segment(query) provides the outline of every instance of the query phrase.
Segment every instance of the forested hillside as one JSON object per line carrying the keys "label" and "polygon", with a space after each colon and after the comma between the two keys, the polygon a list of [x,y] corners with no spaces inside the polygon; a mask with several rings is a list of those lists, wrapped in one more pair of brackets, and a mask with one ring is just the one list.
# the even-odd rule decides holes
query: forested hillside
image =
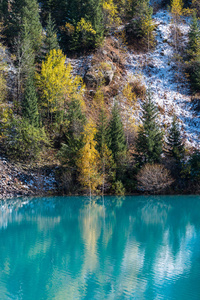
{"label": "forested hillside", "polygon": [[184,1],[179,0],[163,1],[135,0],[40,0],[1,0],[0,7],[0,156],[8,164],[19,164],[27,176],[18,176],[17,183],[14,177],[5,173],[12,167],[1,168],[0,194],[6,194],[6,189],[12,184],[33,186],[28,173],[44,179],[46,173],[55,177],[50,179],[56,188],[50,191],[61,193],[120,194],[137,192],[166,193],[177,193],[184,192],[199,193],[200,163],[199,141],[200,133],[199,119],[200,101],[200,0]]}

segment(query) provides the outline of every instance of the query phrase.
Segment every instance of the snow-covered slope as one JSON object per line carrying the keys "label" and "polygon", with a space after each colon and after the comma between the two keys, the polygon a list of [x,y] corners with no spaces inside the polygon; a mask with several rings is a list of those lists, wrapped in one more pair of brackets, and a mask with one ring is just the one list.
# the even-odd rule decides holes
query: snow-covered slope
{"label": "snow-covered slope", "polygon": [[[191,102],[191,97],[189,93],[189,86],[187,81],[182,73],[183,79],[180,81],[177,77],[177,65],[172,59],[175,52],[173,45],[172,47],[171,30],[172,25],[171,22],[171,17],[169,12],[164,10],[160,10],[153,16],[156,27],[156,36],[157,44],[155,50],[146,54],[140,54],[129,52],[128,53],[126,68],[129,76],[136,76],[141,75],[147,87],[151,88],[153,100],[156,102],[161,112],[161,123],[169,126],[172,120],[173,114],[176,114],[180,121],[182,135],[185,140],[186,145],[193,147],[199,148],[200,128],[200,115],[195,111]],[[183,21],[179,26],[179,28],[182,33],[182,37],[181,37],[183,44],[187,44],[189,24]]]}

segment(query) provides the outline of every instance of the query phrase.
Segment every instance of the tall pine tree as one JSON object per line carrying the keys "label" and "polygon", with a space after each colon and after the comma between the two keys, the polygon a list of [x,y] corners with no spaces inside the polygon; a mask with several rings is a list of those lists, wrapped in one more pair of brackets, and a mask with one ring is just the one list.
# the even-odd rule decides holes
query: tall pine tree
{"label": "tall pine tree", "polygon": [[171,125],[166,143],[166,150],[167,155],[175,159],[176,163],[180,163],[180,161],[183,157],[184,153],[184,145],[182,141],[180,131],[179,126],[177,122],[176,116],[174,116],[173,119],[173,121]]}
{"label": "tall pine tree", "polygon": [[22,11],[22,24],[24,24],[24,22],[27,22],[29,33],[29,38],[31,42],[33,50],[37,53],[40,50],[42,38],[42,26],[40,22],[39,10],[39,6],[37,0],[25,0],[25,4]]}
{"label": "tall pine tree", "polygon": [[199,27],[197,18],[195,13],[194,12],[190,28],[189,35],[188,50],[187,50],[189,62],[189,75],[191,86],[193,92],[199,92],[200,90],[200,29]]}
{"label": "tall pine tree", "polygon": [[23,116],[32,126],[37,127],[39,126],[39,121],[38,104],[36,91],[34,81],[34,76],[32,72],[27,79],[25,89],[24,97],[22,103],[22,112]]}
{"label": "tall pine tree", "polygon": [[193,14],[192,21],[190,26],[190,30],[188,35],[189,39],[188,44],[188,51],[189,57],[190,59],[194,59],[200,51],[200,31],[197,17],[195,11]]}
{"label": "tall pine tree", "polygon": [[83,134],[84,127],[86,120],[85,116],[82,112],[80,102],[77,100],[72,100],[69,104],[69,108],[66,117],[66,128],[63,129],[62,137],[63,143],[61,148],[59,152],[59,157],[61,161],[63,164],[67,164],[69,167],[74,168],[77,157],[77,154],[83,146]]}
{"label": "tall pine tree", "polygon": [[142,108],[142,119],[141,117],[142,125],[139,127],[138,136],[136,140],[136,150],[137,154],[136,157],[139,164],[141,165],[144,163],[155,163],[160,161],[162,150],[162,139],[163,137],[158,124],[157,120],[158,112],[152,100],[150,91],[148,91],[147,96]]}
{"label": "tall pine tree", "polygon": [[102,195],[104,195],[104,191],[109,189],[111,185],[111,181],[114,179],[115,175],[114,167],[114,163],[111,150],[108,147],[108,122],[106,117],[105,110],[102,108],[100,111],[99,118],[97,124],[97,130],[95,139],[97,140],[96,149],[98,150],[100,157],[100,163],[102,178]]}
{"label": "tall pine tree", "polygon": [[123,153],[126,151],[126,146],[125,137],[124,133],[123,126],[120,115],[118,106],[116,101],[112,110],[112,114],[111,119],[109,125],[109,147],[113,154],[113,159],[114,157],[115,162],[117,162],[122,154]]}
{"label": "tall pine tree", "polygon": [[45,36],[43,49],[44,55],[45,55],[51,51],[51,50],[56,49],[56,50],[59,49],[59,46],[57,38],[57,33],[56,29],[55,24],[51,17],[51,14],[49,14],[46,27],[46,34]]}
{"label": "tall pine tree", "polygon": [[108,142],[108,121],[105,112],[106,111],[102,108],[100,111],[99,117],[97,125],[96,142],[97,140],[97,149],[100,154],[103,148],[105,144],[106,146]]}
{"label": "tall pine tree", "polygon": [[31,44],[32,47],[35,52],[39,52],[38,51],[41,45],[41,40],[42,26],[40,22],[39,10],[39,6],[37,0],[13,0],[10,4],[10,8],[8,13],[8,17],[6,21],[5,20],[6,30],[6,34],[8,41],[9,44],[13,46],[13,43],[23,29],[24,24],[26,23],[27,29],[29,33],[29,37]]}

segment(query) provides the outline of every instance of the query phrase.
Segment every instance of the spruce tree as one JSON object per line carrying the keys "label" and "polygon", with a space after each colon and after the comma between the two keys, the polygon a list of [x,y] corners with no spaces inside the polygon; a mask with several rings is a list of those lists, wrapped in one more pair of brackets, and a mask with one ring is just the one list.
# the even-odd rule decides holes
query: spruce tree
{"label": "spruce tree", "polygon": [[97,143],[96,148],[99,153],[100,157],[100,161],[102,180],[102,195],[104,195],[104,193],[105,189],[109,189],[111,185],[111,183],[115,176],[115,172],[114,167],[115,167],[113,159],[111,150],[109,149],[108,148],[108,123],[107,118],[105,112],[106,111],[102,108],[100,112],[99,117],[97,124],[97,130],[95,139]]}
{"label": "spruce tree", "polygon": [[194,11],[192,21],[190,26],[190,30],[188,35],[189,39],[188,46],[188,50],[189,58],[191,59],[195,59],[198,54],[200,54],[200,32],[198,22],[198,20],[196,16],[196,14]]}
{"label": "spruce tree", "polygon": [[190,29],[189,36],[188,49],[187,54],[188,52],[189,66],[189,72],[191,87],[194,93],[195,92],[199,92],[200,90],[200,31],[197,18],[195,13],[194,12]]}
{"label": "spruce tree", "polygon": [[9,46],[13,45],[14,39],[17,38],[22,27],[22,11],[25,4],[25,0],[13,0],[11,4],[10,2],[11,7],[10,8],[12,9],[8,9],[7,16],[5,20],[4,19],[4,23],[5,29],[6,27],[5,33],[7,40]]}
{"label": "spruce tree", "polygon": [[29,37],[29,32],[27,22],[25,22],[21,31],[17,39],[16,40],[15,48],[16,58],[16,65],[17,77],[16,75],[17,83],[17,99],[18,105],[22,98],[21,97],[22,95],[25,82],[30,73],[33,73],[35,69],[35,64],[34,66],[35,60],[35,56],[34,52],[32,48],[32,44]]}
{"label": "spruce tree", "polygon": [[38,103],[36,91],[34,83],[34,76],[32,72],[28,77],[26,81],[25,91],[24,96],[22,103],[22,113],[24,118],[28,120],[28,121],[32,126],[37,127],[39,126],[39,120],[38,107]]}
{"label": "spruce tree", "polygon": [[[52,17],[55,22],[57,27],[65,25],[66,20],[66,16],[68,12],[69,7],[68,4],[75,1],[58,0],[42,0],[40,1],[41,13],[43,24],[45,24],[47,19],[50,13]],[[73,20],[73,15],[72,18]]]}
{"label": "spruce tree", "polygon": [[37,0],[25,0],[25,4],[22,11],[22,23],[27,22],[29,33],[29,38],[31,42],[33,50],[36,52],[38,52],[41,46],[42,30],[42,26],[40,22],[39,10],[39,6]]}
{"label": "spruce tree", "polygon": [[141,117],[142,124],[139,128],[138,135],[136,141],[136,150],[137,154],[136,157],[139,164],[141,165],[144,163],[154,163],[159,162],[161,158],[162,148],[162,139],[163,137],[158,124],[157,120],[158,112],[152,100],[150,91],[148,91],[145,102],[144,103],[142,107],[142,119]]}
{"label": "spruce tree", "polygon": [[97,147],[98,152],[101,153],[103,148],[104,148],[104,145],[107,145],[108,141],[108,123],[104,108],[100,110],[99,118],[97,124],[97,131],[96,135]]}
{"label": "spruce tree", "polygon": [[102,41],[104,34],[103,19],[102,2],[99,0],[91,0],[89,1],[90,9],[90,20],[92,24],[93,28],[96,32],[95,39],[95,46],[98,46]]}
{"label": "spruce tree", "polygon": [[[68,40],[67,47],[70,47],[70,50],[76,50],[91,49],[98,45],[102,42],[104,33],[103,19],[102,0],[87,0],[83,1],[79,0],[68,1],[67,15],[66,19],[68,20],[68,23],[72,25],[75,30],[73,34],[72,33],[70,37],[66,35],[65,36]],[[84,30],[78,30],[78,27],[82,27]],[[80,26],[80,22],[83,24]],[[82,23],[84,19],[84,24]],[[85,36],[83,39],[83,35]]]}
{"label": "spruce tree", "polygon": [[35,52],[39,52],[38,51],[41,45],[41,40],[42,26],[40,22],[39,10],[39,6],[37,0],[13,0],[11,4],[11,9],[9,10],[9,14],[7,19],[5,23],[6,27],[6,34],[8,41],[9,44],[13,46],[13,43],[23,29],[24,23],[26,23],[28,28],[29,34],[29,38],[31,42],[32,47]]}
{"label": "spruce tree", "polygon": [[183,157],[184,153],[184,146],[182,142],[179,126],[177,122],[176,116],[174,116],[173,119],[173,121],[171,125],[166,143],[166,150],[167,155],[175,159],[176,163],[180,163],[180,161]]}
{"label": "spruce tree", "polygon": [[55,24],[51,17],[51,14],[49,14],[46,27],[46,33],[44,41],[44,45],[43,50],[45,54],[49,53],[51,50],[56,49],[56,50],[59,49],[59,46],[57,38],[57,32],[55,26]]}
{"label": "spruce tree", "polygon": [[85,115],[82,113],[80,103],[78,100],[73,100],[69,103],[69,107],[68,112],[66,116],[66,121],[67,123],[66,128],[63,133],[63,143],[61,148],[59,152],[59,157],[62,163],[67,165],[71,167],[74,167],[77,156],[78,151],[82,148],[83,144],[83,128],[86,121]]}
{"label": "spruce tree", "polygon": [[117,162],[119,159],[120,154],[124,153],[126,150],[126,146],[125,137],[124,133],[123,126],[120,115],[119,110],[117,103],[115,103],[113,108],[112,110],[112,114],[111,119],[109,125],[109,147],[112,152],[115,162]]}

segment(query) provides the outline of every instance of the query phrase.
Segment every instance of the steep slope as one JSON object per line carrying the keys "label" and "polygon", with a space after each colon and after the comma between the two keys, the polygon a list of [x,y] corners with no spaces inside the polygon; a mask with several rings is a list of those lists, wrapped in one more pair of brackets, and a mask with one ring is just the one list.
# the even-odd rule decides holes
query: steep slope
{"label": "steep slope", "polygon": [[[156,27],[156,40],[157,44],[153,52],[145,54],[140,54],[129,51],[128,54],[126,67],[128,76],[140,76],[147,86],[151,88],[153,100],[156,102],[161,113],[161,122],[164,128],[168,127],[172,120],[173,114],[176,114],[180,121],[182,135],[188,147],[192,147],[199,148],[200,128],[200,124],[199,113],[195,112],[194,108],[191,102],[191,97],[189,91],[189,85],[185,76],[177,66],[177,62],[174,61],[173,57],[175,53],[175,50],[172,44],[172,26],[170,12],[163,10],[159,10],[153,17]],[[187,43],[189,27],[189,20],[185,18],[182,21],[179,26],[181,37],[182,46],[185,47]]]}

